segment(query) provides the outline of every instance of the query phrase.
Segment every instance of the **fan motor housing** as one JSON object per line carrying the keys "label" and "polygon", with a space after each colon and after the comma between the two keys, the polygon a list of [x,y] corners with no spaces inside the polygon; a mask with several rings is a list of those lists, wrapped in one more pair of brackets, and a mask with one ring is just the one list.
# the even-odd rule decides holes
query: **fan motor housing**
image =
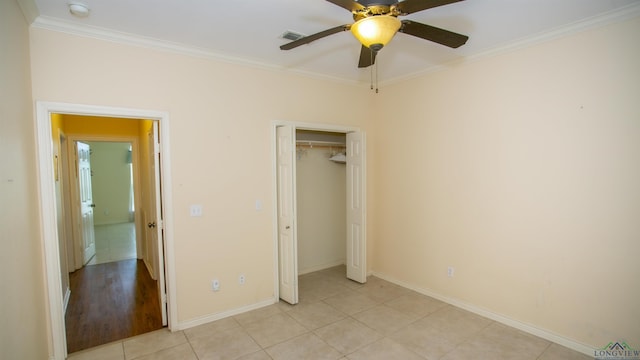
{"label": "fan motor housing", "polygon": [[394,0],[359,0],[358,3],[366,7],[368,7],[376,5],[390,6],[396,3],[398,1]]}
{"label": "fan motor housing", "polygon": [[353,12],[353,17],[355,21],[357,21],[367,17],[382,15],[393,14],[391,15],[397,16],[391,7],[386,5],[370,5],[361,10]]}

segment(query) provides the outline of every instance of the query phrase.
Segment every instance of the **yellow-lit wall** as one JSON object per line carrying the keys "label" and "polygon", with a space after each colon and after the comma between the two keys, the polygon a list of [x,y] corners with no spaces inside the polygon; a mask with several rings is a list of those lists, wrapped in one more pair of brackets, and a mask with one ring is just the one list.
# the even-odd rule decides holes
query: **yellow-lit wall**
{"label": "yellow-lit wall", "polygon": [[[377,237],[374,265],[375,272],[397,281],[519,321],[589,346],[599,348],[616,339],[640,346],[640,260],[640,66],[640,19],[636,18],[497,56],[455,66],[433,74],[385,88],[379,95],[382,104],[403,103],[402,107],[378,107],[377,132],[386,135],[376,138],[378,168],[375,174],[378,204],[371,215]],[[447,277],[447,266],[455,267],[454,278]]]}
{"label": "yellow-lit wall", "polygon": [[47,359],[49,343],[46,330],[48,326],[45,307],[44,261],[38,214],[37,179],[36,159],[30,64],[29,34],[28,25],[16,1],[0,1],[0,155],[0,231],[0,285],[0,356],[4,359]]}
{"label": "yellow-lit wall", "polygon": [[60,116],[62,127],[65,132],[69,135],[80,135],[111,136],[116,137],[120,136],[127,137],[125,136],[137,137],[139,134],[139,124],[137,119],[130,119],[90,116],[65,114]]}

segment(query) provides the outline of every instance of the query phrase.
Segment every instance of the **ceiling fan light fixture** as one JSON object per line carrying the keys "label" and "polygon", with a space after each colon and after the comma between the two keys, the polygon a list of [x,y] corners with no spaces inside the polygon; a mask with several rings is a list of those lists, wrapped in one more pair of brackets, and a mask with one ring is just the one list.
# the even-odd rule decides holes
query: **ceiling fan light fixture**
{"label": "ceiling fan light fixture", "polygon": [[375,16],[370,16],[359,20],[351,26],[351,32],[363,45],[374,51],[378,51],[383,47],[389,43],[401,26],[401,22],[397,17],[390,15],[379,15]]}

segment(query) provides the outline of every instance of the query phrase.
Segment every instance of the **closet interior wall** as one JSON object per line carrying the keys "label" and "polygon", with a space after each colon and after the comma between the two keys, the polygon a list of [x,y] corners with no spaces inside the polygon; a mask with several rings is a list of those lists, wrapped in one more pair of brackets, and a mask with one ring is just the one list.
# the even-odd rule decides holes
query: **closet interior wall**
{"label": "closet interior wall", "polygon": [[337,153],[346,151],[344,145],[339,143],[344,137],[343,133],[335,143],[330,142],[308,141],[300,140],[308,137],[304,130],[298,130],[296,134],[298,138],[296,156],[297,233],[298,245],[298,273],[303,274],[343,264],[346,260],[346,164],[329,161],[330,157]]}

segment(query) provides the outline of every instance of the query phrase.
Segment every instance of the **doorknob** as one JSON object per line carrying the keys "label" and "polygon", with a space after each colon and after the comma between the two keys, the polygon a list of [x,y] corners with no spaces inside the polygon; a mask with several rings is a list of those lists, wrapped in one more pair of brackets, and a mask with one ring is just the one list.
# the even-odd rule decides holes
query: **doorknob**
{"label": "doorknob", "polygon": [[90,204],[89,206],[93,208],[97,207],[96,206],[95,204]]}
{"label": "doorknob", "polygon": [[148,223],[148,227],[150,228],[154,228],[156,227],[156,223],[154,222],[150,222],[152,223]]}
{"label": "doorknob", "polygon": [[285,229],[290,229],[290,226],[286,226]]}

